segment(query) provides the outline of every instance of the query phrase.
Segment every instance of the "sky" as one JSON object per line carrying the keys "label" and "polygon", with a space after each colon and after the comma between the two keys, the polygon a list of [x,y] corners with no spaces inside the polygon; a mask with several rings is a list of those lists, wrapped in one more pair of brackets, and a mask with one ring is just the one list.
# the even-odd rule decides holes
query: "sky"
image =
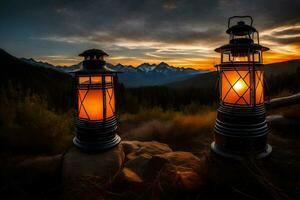
{"label": "sky", "polygon": [[110,55],[106,60],[113,64],[122,63],[120,64],[137,66],[143,63],[156,63],[165,62],[173,66],[190,67],[201,69],[212,69],[220,60],[220,55],[214,52],[214,49],[228,42],[228,36],[225,32],[227,28],[227,21],[230,16],[239,15],[250,15],[254,18],[254,25],[260,33],[260,43],[272,49],[264,54],[265,64],[293,59],[300,59],[300,0],[192,0],[28,0],[24,1],[8,0],[0,0],[0,47],[18,57],[32,58],[56,65],[69,65],[76,64],[83,59],[77,55],[86,49],[93,48],[102,49]]}

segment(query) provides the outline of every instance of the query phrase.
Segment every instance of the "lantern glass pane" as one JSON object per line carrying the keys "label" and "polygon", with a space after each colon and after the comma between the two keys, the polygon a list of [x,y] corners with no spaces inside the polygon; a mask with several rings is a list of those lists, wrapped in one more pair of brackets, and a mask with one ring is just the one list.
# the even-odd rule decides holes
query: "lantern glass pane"
{"label": "lantern glass pane", "polygon": [[114,92],[113,88],[108,88],[110,89],[106,89],[106,117],[108,118],[113,116],[115,112],[115,99]]}
{"label": "lantern glass pane", "polygon": [[255,71],[255,96],[256,104],[260,104],[264,103],[264,92],[263,87],[264,89],[263,82],[263,78],[264,74],[263,71]]}
{"label": "lantern glass pane", "polygon": [[78,112],[79,118],[81,118],[91,120],[102,120],[103,118],[103,94],[101,89],[79,89],[78,96]]}
{"label": "lantern glass pane", "polygon": [[234,71],[222,71],[221,80],[221,99],[224,103],[242,105],[250,105],[251,101],[250,92],[250,72],[248,71],[238,71],[232,70]]}
{"label": "lantern glass pane", "polygon": [[92,76],[91,79],[91,84],[101,84],[102,82],[102,77],[100,76]]}
{"label": "lantern glass pane", "polygon": [[89,84],[90,82],[90,77],[88,76],[84,76],[86,77],[79,77],[79,83],[82,84]]}
{"label": "lantern glass pane", "polygon": [[254,62],[260,62],[260,54],[259,53],[255,53],[254,56]]}
{"label": "lantern glass pane", "polygon": [[112,83],[112,76],[105,76],[105,82],[108,83]]}
{"label": "lantern glass pane", "polygon": [[234,56],[233,59],[234,57],[234,61],[241,62],[245,62],[252,61],[250,60],[252,59],[247,56]]}
{"label": "lantern glass pane", "polygon": [[231,62],[231,58],[233,57],[230,57],[230,53],[224,53],[222,57],[222,61],[220,62]]}

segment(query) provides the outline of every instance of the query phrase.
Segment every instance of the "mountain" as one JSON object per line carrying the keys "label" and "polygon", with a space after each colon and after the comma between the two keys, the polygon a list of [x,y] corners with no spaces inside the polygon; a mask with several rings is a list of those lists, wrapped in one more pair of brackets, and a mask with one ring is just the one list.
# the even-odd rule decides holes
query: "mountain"
{"label": "mountain", "polygon": [[[212,71],[212,72],[201,74],[196,75],[188,79],[177,81],[172,82],[165,84],[166,86],[174,88],[194,87],[195,88],[203,88],[207,87],[216,88],[216,86],[218,78],[218,72],[216,71]],[[271,76],[277,76],[283,74],[293,74],[297,72],[297,70],[300,71],[300,59],[296,59],[298,60],[293,60],[276,63],[266,64],[264,68],[266,75],[266,79],[267,79]]]}
{"label": "mountain", "polygon": [[[127,87],[133,87],[148,86],[161,85],[166,84],[170,82],[188,79],[195,75],[200,74],[208,72],[206,71],[198,70],[190,68],[183,68],[171,66],[166,63],[162,62],[157,65],[155,64],[144,63],[136,67],[129,65],[128,66],[120,64],[114,65],[107,63],[107,67],[122,72],[119,76],[119,81]],[[47,68],[53,69],[65,73],[69,73],[75,69],[80,69],[81,63],[69,67],[63,66],[55,66],[45,62],[36,61],[32,58],[28,59],[22,57],[21,60],[27,63],[38,67]]]}
{"label": "mountain", "polygon": [[72,94],[72,79],[69,73],[63,73],[55,68],[45,63],[39,65],[34,62],[36,61],[24,61],[24,59],[19,59],[11,55],[2,49],[0,49],[0,71],[1,69],[0,78],[0,89],[4,89],[10,92],[20,92],[20,99],[24,95],[29,91],[38,95],[46,99],[50,106],[57,109],[62,110],[66,110],[70,108],[72,101],[70,101],[70,97]]}
{"label": "mountain", "polygon": [[195,75],[205,73],[208,71],[194,70],[196,69],[186,68],[174,67],[167,64],[167,63],[162,62],[158,65],[154,64],[145,63],[136,67],[130,66],[126,66],[119,64],[115,65],[108,64],[108,67],[115,70],[123,72],[124,73],[119,74],[119,81],[123,83],[127,87],[135,87],[146,86],[163,85],[175,81],[188,79]]}
{"label": "mountain", "polygon": [[57,66],[47,63],[48,62],[37,61],[32,58],[29,59],[25,58],[20,58],[20,60],[28,64],[38,67],[44,68],[48,68],[61,72],[66,73],[64,72],[68,73],[80,67],[81,63],[77,64],[78,65],[66,66]]}

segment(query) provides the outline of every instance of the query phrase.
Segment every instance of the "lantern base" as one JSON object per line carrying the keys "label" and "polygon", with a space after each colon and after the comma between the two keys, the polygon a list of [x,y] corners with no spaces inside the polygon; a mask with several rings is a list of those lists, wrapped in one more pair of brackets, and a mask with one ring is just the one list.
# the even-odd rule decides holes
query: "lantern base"
{"label": "lantern base", "polygon": [[109,140],[99,141],[95,141],[91,142],[81,141],[76,137],[74,137],[73,142],[76,147],[83,151],[88,152],[96,152],[105,151],[110,149],[116,146],[121,142],[121,138],[117,135],[114,135],[116,136]]}
{"label": "lantern base", "polygon": [[270,154],[271,150],[272,150],[271,146],[267,144],[267,136],[269,132],[265,115],[265,110],[264,105],[258,105],[254,107],[231,106],[220,104],[216,121],[215,128],[215,140],[211,147],[214,152],[225,157],[253,157],[262,158]]}
{"label": "lantern base", "polygon": [[226,151],[226,150],[219,147],[218,146],[214,141],[211,145],[211,149],[212,153],[217,154],[215,155],[221,156],[227,158],[238,160],[240,160],[246,157],[258,159],[262,159],[268,156],[272,151],[272,145],[271,147],[268,143],[266,146],[264,150],[260,152],[250,153],[241,153]]}

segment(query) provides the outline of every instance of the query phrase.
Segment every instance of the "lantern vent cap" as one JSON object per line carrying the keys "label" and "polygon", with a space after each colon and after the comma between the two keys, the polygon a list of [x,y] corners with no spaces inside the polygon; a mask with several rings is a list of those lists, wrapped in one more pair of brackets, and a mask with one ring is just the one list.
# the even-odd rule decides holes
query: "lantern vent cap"
{"label": "lantern vent cap", "polygon": [[97,57],[95,58],[100,58],[104,56],[110,56],[107,53],[102,50],[98,49],[91,49],[87,50],[83,52],[80,54],[78,55],[83,57],[85,58],[89,57],[92,58]]}
{"label": "lantern vent cap", "polygon": [[119,71],[117,71],[106,66],[106,62],[103,58],[104,56],[108,56],[108,54],[102,50],[96,49],[89,49],[80,54],[79,55],[79,56],[83,56],[84,58],[83,62],[81,64],[79,69],[75,69],[72,73],[85,75],[98,74],[111,74],[122,73]]}

